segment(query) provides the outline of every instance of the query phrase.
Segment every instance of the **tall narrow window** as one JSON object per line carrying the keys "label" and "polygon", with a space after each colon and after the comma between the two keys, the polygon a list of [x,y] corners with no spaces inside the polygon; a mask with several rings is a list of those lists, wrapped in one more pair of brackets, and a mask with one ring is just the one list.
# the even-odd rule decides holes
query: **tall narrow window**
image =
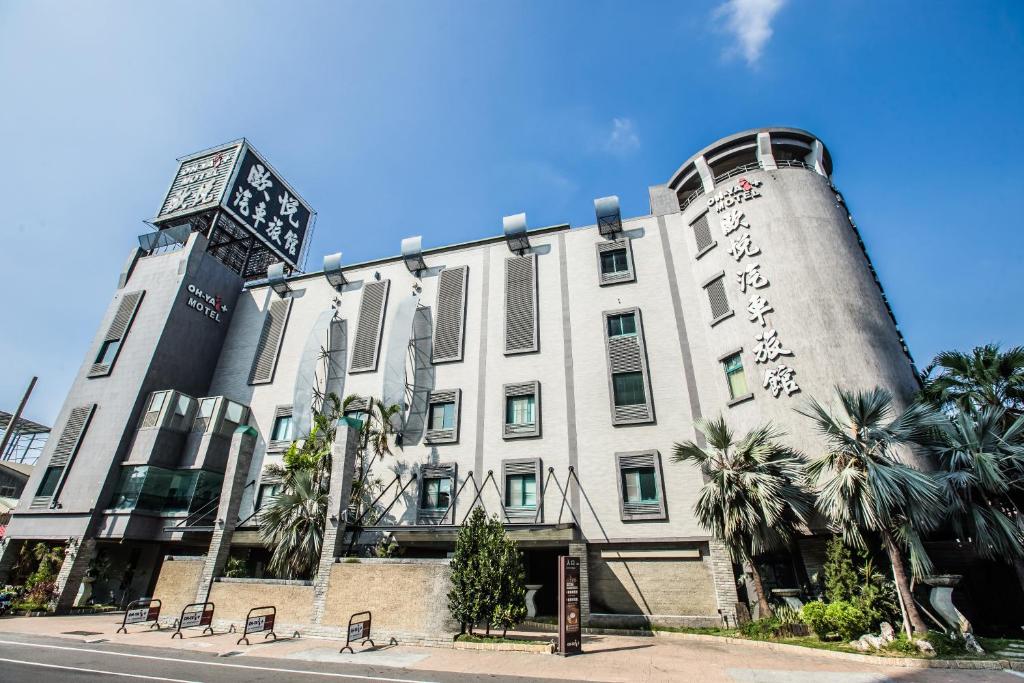
{"label": "tall narrow window", "polygon": [[609,379],[609,389],[611,396],[612,423],[616,425],[645,423],[654,421],[654,411],[650,391],[646,352],[639,308],[608,312],[604,312]]}
{"label": "tall narrow window", "polygon": [[275,411],[274,422],[272,426],[270,443],[268,444],[268,448],[276,450],[283,449],[289,447],[294,438],[294,427],[292,410],[292,406],[280,406]]}
{"label": "tall narrow window", "polygon": [[250,373],[249,384],[263,384],[272,382],[293,299],[274,299],[268,306]]}
{"label": "tall narrow window", "polygon": [[96,403],[72,409],[51,454],[35,496],[31,501],[30,508],[47,508],[59,494],[68,471],[71,467],[80,447],[87,428],[96,409]]}
{"label": "tall narrow window", "polygon": [[125,292],[118,303],[117,309],[100,346],[97,356],[88,373],[88,378],[102,377],[110,374],[143,298],[145,291]]}
{"label": "tall narrow window", "polygon": [[696,251],[696,258],[699,258],[712,249],[717,244],[712,238],[708,222],[708,214],[706,212],[690,224],[694,235]]}
{"label": "tall narrow window", "polygon": [[462,360],[463,355],[466,300],[466,289],[468,274],[468,266],[443,269],[438,279],[438,295],[432,354],[434,363],[457,361]]}
{"label": "tall narrow window", "polygon": [[360,305],[351,362],[350,372],[363,372],[376,371],[383,324],[386,312],[390,280],[367,282],[363,287],[363,293]]}
{"label": "tall narrow window", "polygon": [[537,303],[537,260],[535,254],[508,257],[505,262],[505,353],[510,354],[537,351],[539,347]]}
{"label": "tall narrow window", "polygon": [[753,396],[749,389],[743,365],[740,351],[736,351],[721,358],[723,368],[729,391],[730,402],[730,406],[750,398]]}
{"label": "tall narrow window", "polygon": [[726,294],[724,282],[724,271],[706,281],[703,286],[708,296],[712,320],[711,321],[712,326],[734,314],[730,306]]}

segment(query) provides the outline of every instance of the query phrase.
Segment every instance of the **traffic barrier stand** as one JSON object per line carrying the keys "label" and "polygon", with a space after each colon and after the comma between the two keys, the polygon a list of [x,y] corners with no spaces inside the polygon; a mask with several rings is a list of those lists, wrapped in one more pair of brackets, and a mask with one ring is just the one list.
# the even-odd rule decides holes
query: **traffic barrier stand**
{"label": "traffic barrier stand", "polygon": [[[245,621],[243,634],[236,644],[240,644],[244,641],[248,646],[250,643],[247,636],[250,634],[268,631],[264,639],[272,635],[275,641],[277,638],[274,628],[274,624],[276,616],[276,606],[263,606],[261,607],[255,607],[249,610]],[[262,611],[265,610],[271,610],[270,614],[265,614],[253,615],[254,612]]]}
{"label": "traffic barrier stand", "polygon": [[149,598],[140,598],[129,603],[126,610],[122,625],[115,633],[127,632],[126,626],[131,624],[151,622],[155,622],[149,626],[151,631],[154,627],[159,631],[161,628],[158,621],[162,604],[159,599]]}
{"label": "traffic barrier stand", "polygon": [[[176,630],[172,635],[172,640],[176,637],[183,639],[182,629],[200,626],[204,626],[202,633],[206,633],[213,634],[212,623],[215,606],[213,602],[200,602],[188,604],[184,607],[179,618],[176,622]],[[191,609],[198,607],[202,609]]]}
{"label": "traffic barrier stand", "polygon": [[[345,644],[338,653],[342,653],[347,649],[354,654],[351,643],[355,641],[361,641],[360,644],[364,646],[367,641],[375,648],[374,642],[370,639],[372,620],[372,614],[368,611],[352,614],[349,621],[346,640]],[[356,620],[357,617],[365,617],[364,619]]]}

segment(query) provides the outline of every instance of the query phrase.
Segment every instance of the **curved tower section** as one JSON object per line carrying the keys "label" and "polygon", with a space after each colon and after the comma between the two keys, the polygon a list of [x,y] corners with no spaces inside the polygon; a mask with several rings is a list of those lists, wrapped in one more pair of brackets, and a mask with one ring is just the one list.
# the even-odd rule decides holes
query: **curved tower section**
{"label": "curved tower section", "polygon": [[[809,421],[793,413],[810,395],[825,403],[833,400],[835,385],[856,390],[880,385],[894,393],[900,406],[910,400],[918,387],[914,365],[843,197],[831,181],[832,159],[825,145],[809,132],[788,128],[762,128],[739,133],[717,141],[686,161],[655,198],[656,209],[678,203],[677,230],[671,230],[677,278],[688,283],[690,317],[697,318],[689,338],[704,416],[726,411],[731,422],[750,423],[771,419],[810,449],[821,445],[806,428]],[[742,381],[733,371],[742,366]]]}

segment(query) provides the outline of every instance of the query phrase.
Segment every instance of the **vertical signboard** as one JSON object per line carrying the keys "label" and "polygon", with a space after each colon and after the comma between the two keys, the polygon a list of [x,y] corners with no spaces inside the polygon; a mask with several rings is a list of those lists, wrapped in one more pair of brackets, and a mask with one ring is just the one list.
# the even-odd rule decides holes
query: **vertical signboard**
{"label": "vertical signboard", "polygon": [[578,557],[559,556],[559,594],[558,598],[559,654],[564,656],[573,655],[581,653],[582,635],[582,624],[580,588],[580,561]]}
{"label": "vertical signboard", "polygon": [[298,267],[302,249],[313,214],[311,209],[294,191],[249,145],[245,143],[231,181],[223,197],[222,205],[234,219],[255,235],[273,251],[293,267]]}

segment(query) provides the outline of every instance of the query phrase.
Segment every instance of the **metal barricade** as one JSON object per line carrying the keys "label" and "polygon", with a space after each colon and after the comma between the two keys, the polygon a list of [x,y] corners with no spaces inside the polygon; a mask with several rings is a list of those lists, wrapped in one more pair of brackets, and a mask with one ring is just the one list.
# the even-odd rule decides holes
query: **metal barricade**
{"label": "metal barricade", "polygon": [[[362,646],[368,641],[372,647],[376,647],[374,643],[370,638],[372,621],[372,614],[368,611],[352,614],[349,621],[345,645],[338,651],[342,654],[346,648],[354,654],[354,650],[351,646],[352,642],[359,641]],[[364,617],[366,618],[356,621],[356,617]]]}
{"label": "metal barricade", "polygon": [[[276,606],[264,606],[251,608],[248,612],[245,621],[242,637],[238,640],[236,644],[240,644],[244,641],[248,646],[250,644],[247,635],[267,631],[269,632],[263,637],[266,638],[273,635],[275,641],[277,638],[274,628],[274,624],[276,617]],[[269,614],[252,615],[255,612],[263,610],[272,610]]]}
{"label": "metal barricade", "polygon": [[[188,604],[184,607],[177,622],[177,629],[172,635],[172,640],[176,637],[183,639],[182,629],[200,626],[205,627],[201,633],[206,634],[208,630],[211,636],[214,632],[212,628],[212,622],[215,606],[213,602],[200,602]],[[198,607],[202,609],[191,609]]]}
{"label": "metal barricade", "polygon": [[122,624],[116,633],[127,632],[126,626],[130,624],[143,623],[151,621],[155,623],[150,625],[150,629],[155,627],[158,631],[161,628],[158,621],[162,604],[159,599],[149,598],[140,598],[133,601],[128,604]]}

